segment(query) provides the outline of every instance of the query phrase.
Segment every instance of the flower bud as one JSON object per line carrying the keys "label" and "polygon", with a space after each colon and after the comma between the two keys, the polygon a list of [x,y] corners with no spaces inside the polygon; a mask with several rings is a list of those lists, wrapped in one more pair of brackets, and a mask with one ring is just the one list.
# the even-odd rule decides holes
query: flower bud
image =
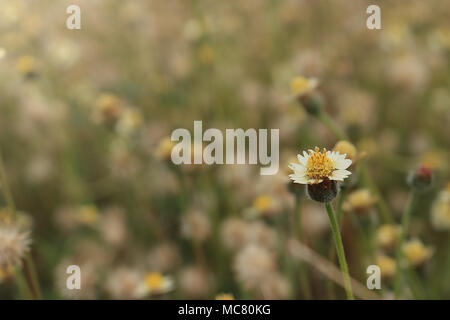
{"label": "flower bud", "polygon": [[307,184],[307,192],[311,199],[319,202],[326,203],[331,202],[337,195],[339,189],[337,183],[333,180],[326,179],[320,183],[316,184]]}
{"label": "flower bud", "polygon": [[310,114],[314,116],[317,116],[321,111],[321,109],[324,103],[324,99],[323,99],[322,95],[316,92],[311,92],[313,93],[307,94],[298,98],[299,102],[303,105],[306,111]]}
{"label": "flower bud", "polygon": [[432,171],[430,167],[426,165],[422,165],[416,169],[409,174],[408,179],[408,183],[413,190],[419,192],[424,192],[428,190],[431,186],[432,184],[433,176]]}
{"label": "flower bud", "polygon": [[346,154],[346,157],[354,161],[355,158],[357,154],[357,150],[355,146],[351,143],[350,142],[345,140],[342,140],[337,142],[333,150],[336,151],[337,151],[341,154]]}

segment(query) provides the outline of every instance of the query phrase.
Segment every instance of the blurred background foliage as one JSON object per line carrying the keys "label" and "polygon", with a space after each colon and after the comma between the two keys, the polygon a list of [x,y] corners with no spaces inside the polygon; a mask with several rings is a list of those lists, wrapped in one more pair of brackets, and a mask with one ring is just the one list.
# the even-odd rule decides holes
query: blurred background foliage
{"label": "blurred background foliage", "polygon": [[[420,238],[433,253],[417,266],[411,288],[402,294],[407,298],[450,298],[449,217],[448,200],[437,201],[449,179],[450,109],[450,20],[450,7],[447,0],[378,2],[337,0],[153,1],[85,0],[61,1],[1,0],[0,7],[0,144],[6,171],[17,208],[31,219],[31,248],[44,298],[212,298],[221,293],[230,293],[236,298],[344,298],[344,292],[311,266],[306,266],[306,281],[297,273],[301,262],[290,256],[287,243],[301,222],[302,242],[328,260],[332,238],[324,210],[303,195],[297,208],[294,195],[288,190],[287,165],[299,151],[317,146],[331,149],[339,139],[290,98],[290,80],[297,75],[319,78],[326,111],[347,134],[359,153],[366,153],[365,164],[393,218],[398,223],[409,193],[405,175],[417,165],[427,163],[435,173],[434,187],[415,204],[408,238]],[[280,128],[280,172],[273,176],[260,176],[258,166],[175,166],[170,163],[170,133],[178,127],[192,129],[194,120],[203,120],[203,128]],[[394,256],[376,241],[376,231],[385,223],[376,205],[370,206],[370,214],[360,214],[349,204],[342,221],[343,237],[352,276],[365,285],[365,268],[379,257]],[[72,263],[82,267],[82,290],[65,290],[66,267]],[[382,30],[366,29],[366,7],[373,3],[381,6]],[[67,5],[81,6],[82,30],[68,30],[65,26]],[[0,298],[19,298],[13,279],[3,270],[0,285]],[[384,298],[392,298],[392,281],[383,277],[383,290],[377,293]],[[349,191],[365,188],[356,174]],[[443,213],[433,225],[432,210],[436,206]],[[154,290],[166,280],[167,290]],[[137,294],[142,286],[147,286],[146,294]],[[300,223],[292,223],[301,211]]]}

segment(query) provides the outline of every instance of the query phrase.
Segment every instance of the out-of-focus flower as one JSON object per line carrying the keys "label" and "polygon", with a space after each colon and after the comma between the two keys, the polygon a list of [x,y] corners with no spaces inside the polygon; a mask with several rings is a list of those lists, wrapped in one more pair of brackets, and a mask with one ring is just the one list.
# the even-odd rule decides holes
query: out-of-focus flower
{"label": "out-of-focus flower", "polygon": [[76,212],[76,218],[79,223],[87,225],[95,225],[99,220],[99,213],[97,207],[94,205],[82,205]]}
{"label": "out-of-focus flower", "polygon": [[248,236],[248,224],[243,220],[239,218],[229,218],[222,223],[221,230],[221,234],[222,240],[226,248],[230,250],[236,250],[240,248],[247,242]]}
{"label": "out-of-focus flower", "polygon": [[137,108],[132,108],[128,107],[130,108],[125,108],[121,114],[116,126],[117,133],[127,136],[135,132],[140,128],[143,122],[142,116],[140,112]]}
{"label": "out-of-focus flower", "polygon": [[276,269],[275,259],[272,253],[263,247],[255,244],[249,244],[240,251],[235,258],[233,266],[238,280],[247,288],[252,289],[256,288],[260,283],[266,279],[269,274],[273,273]]}
{"label": "out-of-focus flower", "polygon": [[155,150],[154,154],[157,159],[168,161],[171,161],[171,156],[172,150],[176,143],[172,141],[170,137],[164,137],[159,143]]}
{"label": "out-of-focus flower", "polygon": [[301,76],[297,76],[292,79],[290,85],[291,89],[291,93],[295,98],[299,98],[311,92],[316,89],[319,83],[318,79],[314,78],[306,78]]}
{"label": "out-of-focus flower", "polygon": [[380,267],[381,275],[382,278],[391,278],[395,275],[396,271],[396,261],[392,258],[388,256],[384,255],[378,255],[376,259],[376,264]]}
{"label": "out-of-focus flower", "polygon": [[418,239],[413,239],[403,244],[403,252],[407,260],[411,265],[415,266],[419,266],[423,264],[430,259],[434,252],[432,248],[424,246],[424,244]]}
{"label": "out-of-focus flower", "polygon": [[35,74],[36,70],[36,61],[34,57],[30,55],[25,55],[20,57],[19,57],[16,62],[16,67],[19,72],[23,75],[27,77],[33,76]]}
{"label": "out-of-focus flower", "polygon": [[271,300],[287,299],[289,295],[290,291],[290,287],[289,283],[286,278],[285,278],[277,272],[269,275],[263,280],[262,280],[258,286],[258,290],[261,294],[261,298]]}
{"label": "out-of-focus flower", "polygon": [[162,272],[167,272],[171,271],[177,267],[180,261],[180,257],[177,248],[174,244],[168,243],[162,243],[157,246],[151,250],[148,256],[148,260],[150,268],[157,271]]}
{"label": "out-of-focus flower", "polygon": [[184,26],[183,34],[186,39],[190,41],[195,41],[202,37],[204,35],[205,31],[204,25],[201,21],[194,19],[189,19]]}
{"label": "out-of-focus flower", "polygon": [[198,211],[194,211],[185,216],[182,222],[182,232],[185,237],[190,238],[196,241],[201,242],[205,241],[211,233],[211,224],[208,216],[202,212]]}
{"label": "out-of-focus flower", "polygon": [[203,44],[198,50],[198,57],[201,63],[208,65],[212,63],[214,61],[216,54],[214,50],[210,45],[206,44]]}
{"label": "out-of-focus flower", "polygon": [[157,272],[153,272],[146,275],[141,283],[137,288],[137,292],[136,293],[138,297],[143,297],[148,296],[165,294],[169,292],[173,289],[174,285],[173,279],[171,277],[162,275],[162,274]]}
{"label": "out-of-focus flower", "polygon": [[249,217],[260,216],[270,216],[276,213],[281,209],[281,205],[279,201],[273,196],[268,194],[261,194],[254,199],[251,208],[244,213]]}
{"label": "out-of-focus flower", "polygon": [[346,200],[343,205],[343,210],[350,212],[352,211],[357,213],[362,214],[369,212],[373,207],[376,202],[376,197],[371,194],[370,190],[366,189],[360,189],[352,192],[348,195]]}
{"label": "out-of-focus flower", "polygon": [[23,231],[17,226],[12,224],[6,224],[4,225],[0,225],[0,268],[6,269],[12,267],[20,265],[24,256],[29,250],[31,242],[29,232]]}
{"label": "out-of-focus flower", "polygon": [[199,299],[208,297],[213,289],[214,280],[209,272],[203,268],[194,266],[190,266],[181,270],[178,277],[178,282],[180,290],[186,297],[194,299]]}
{"label": "out-of-focus flower", "polygon": [[108,274],[106,282],[106,289],[109,295],[114,299],[133,299],[137,298],[137,289],[141,281],[141,278],[139,274],[136,270],[128,268],[121,267],[114,270]]}
{"label": "out-of-focus flower", "polygon": [[388,67],[388,76],[389,80],[397,86],[401,88],[406,90],[413,91],[423,88],[426,83],[428,79],[428,70],[422,58],[420,58],[411,54],[408,54],[395,58],[392,62]]}
{"label": "out-of-focus flower", "polygon": [[113,124],[119,119],[123,111],[123,105],[119,98],[113,94],[107,93],[102,93],[99,97],[95,103],[94,108],[93,118],[94,122],[98,123]]}
{"label": "out-of-focus flower", "polygon": [[4,48],[0,47],[0,60],[6,56],[6,50]]}
{"label": "out-of-focus flower", "polygon": [[433,203],[431,214],[431,222],[434,228],[438,230],[450,230],[450,183],[447,188],[439,192],[437,199]]}
{"label": "out-of-focus flower", "polygon": [[337,142],[333,149],[334,151],[346,156],[346,157],[354,162],[355,159],[357,155],[357,150],[355,146],[351,143],[350,142],[345,140],[342,140]]}
{"label": "out-of-focus flower", "polygon": [[120,246],[124,244],[127,239],[128,233],[123,211],[117,207],[112,207],[105,210],[100,219],[98,225],[101,234],[104,240],[114,246]]}
{"label": "out-of-focus flower", "polygon": [[401,226],[397,225],[388,224],[384,224],[379,227],[376,232],[376,241],[379,246],[383,248],[390,249],[395,248],[396,244],[401,232]]}
{"label": "out-of-focus flower", "polygon": [[215,300],[235,300],[235,299],[233,295],[234,294],[226,293],[223,293],[216,295]]}
{"label": "out-of-focus flower", "polygon": [[431,186],[433,181],[433,173],[431,168],[427,165],[421,165],[416,169],[411,172],[408,177],[408,182],[410,186],[414,191],[421,192],[427,191]]}

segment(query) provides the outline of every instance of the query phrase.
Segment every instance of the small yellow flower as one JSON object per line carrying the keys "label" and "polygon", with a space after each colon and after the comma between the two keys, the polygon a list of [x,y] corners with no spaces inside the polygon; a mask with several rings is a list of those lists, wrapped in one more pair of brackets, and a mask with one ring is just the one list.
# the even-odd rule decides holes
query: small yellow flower
{"label": "small yellow flower", "polygon": [[144,280],[138,287],[136,292],[139,297],[143,297],[149,295],[157,295],[164,294],[172,290],[173,286],[173,282],[171,277],[165,276],[158,272],[152,272],[145,275]]}
{"label": "small yellow flower", "polygon": [[175,142],[172,141],[170,137],[164,137],[159,143],[155,151],[155,157],[158,159],[167,161],[171,159],[171,155],[173,147],[175,146]]}
{"label": "small yellow flower", "polygon": [[381,226],[380,226],[376,232],[376,240],[377,244],[383,248],[393,248],[397,245],[396,244],[401,232],[401,228],[399,225],[385,224]]}
{"label": "small yellow flower", "polygon": [[396,271],[396,264],[395,260],[390,257],[383,255],[378,255],[376,259],[376,264],[380,267],[381,273],[381,277],[384,278],[391,278],[395,275]]}
{"label": "small yellow flower", "polygon": [[36,66],[36,62],[34,57],[30,55],[26,55],[19,57],[16,62],[16,67],[19,72],[27,76],[33,74],[35,71]]}
{"label": "small yellow flower", "polygon": [[233,294],[226,293],[223,293],[216,295],[215,300],[235,300],[234,296],[233,295]]}
{"label": "small yellow flower", "polygon": [[423,244],[419,239],[414,239],[407,242],[403,245],[403,252],[409,263],[414,266],[419,266],[429,260],[432,255],[434,250],[432,248],[426,247]]}
{"label": "small yellow flower", "polygon": [[303,151],[303,155],[298,154],[297,156],[299,163],[290,163],[289,168],[295,172],[288,177],[295,182],[293,183],[306,184],[318,184],[327,179],[331,180],[342,181],[352,173],[346,169],[351,165],[352,161],[339,153],[334,151],[327,151],[325,148],[321,154],[318,147],[317,146],[314,151],[309,149],[309,153]]}
{"label": "small yellow flower", "polygon": [[342,154],[347,155],[345,156],[353,161],[354,161],[357,154],[357,150],[355,146],[351,143],[345,140],[340,140],[342,141],[337,142],[333,150]]}
{"label": "small yellow flower", "polygon": [[271,196],[267,195],[259,195],[253,202],[253,207],[260,212],[264,212],[270,210],[272,207],[274,203],[273,199]]}
{"label": "small yellow flower", "polygon": [[198,55],[200,62],[204,63],[205,64],[210,64],[214,61],[215,57],[215,52],[213,48],[209,45],[205,44],[200,47],[198,51]]}
{"label": "small yellow flower", "polygon": [[366,213],[371,210],[373,206],[376,201],[376,199],[371,193],[368,189],[362,189],[351,192],[348,196],[346,201],[343,205],[343,209],[350,212],[351,211],[356,212],[361,214]]}
{"label": "small yellow flower", "polygon": [[6,50],[4,48],[0,47],[0,59],[4,58],[6,55]]}
{"label": "small yellow flower", "polygon": [[308,78],[300,76],[297,76],[292,79],[290,84],[291,88],[291,94],[297,98],[305,95],[311,92],[318,87],[318,79],[314,78]]}
{"label": "small yellow flower", "polygon": [[99,213],[97,207],[93,205],[84,205],[79,208],[77,212],[77,219],[80,223],[88,225],[93,225],[98,221],[99,217]]}
{"label": "small yellow flower", "polygon": [[98,123],[115,123],[119,119],[121,114],[123,110],[122,103],[118,97],[112,94],[105,93],[100,95],[95,104],[94,121]]}
{"label": "small yellow flower", "polygon": [[138,109],[134,108],[126,108],[120,117],[116,127],[118,132],[124,135],[128,135],[134,132],[141,126],[143,121],[142,116]]}
{"label": "small yellow flower", "polygon": [[434,202],[432,207],[431,216],[431,221],[434,228],[438,230],[450,230],[450,183],[447,189],[442,190],[439,194],[437,198]]}

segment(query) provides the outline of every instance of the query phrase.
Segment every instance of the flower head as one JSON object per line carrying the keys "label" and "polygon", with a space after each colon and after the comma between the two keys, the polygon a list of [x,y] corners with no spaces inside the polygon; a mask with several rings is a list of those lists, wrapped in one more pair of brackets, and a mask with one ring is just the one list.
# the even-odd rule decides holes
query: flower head
{"label": "flower head", "polygon": [[388,256],[383,255],[379,255],[376,259],[376,263],[380,268],[381,272],[381,276],[384,278],[391,278],[395,275],[396,271],[396,264],[395,260]]}
{"label": "flower head", "polygon": [[19,227],[10,224],[0,226],[0,268],[7,268],[16,266],[21,264],[21,261],[25,253],[28,252],[31,241],[28,232],[21,231]]}
{"label": "flower head", "polygon": [[376,234],[376,241],[379,246],[383,248],[394,248],[396,244],[401,232],[401,228],[399,225],[385,224],[384,224],[377,229]]}
{"label": "flower head", "polygon": [[345,154],[341,155],[338,151],[327,151],[324,147],[323,152],[320,152],[318,147],[315,147],[315,151],[309,149],[308,153],[304,150],[303,155],[297,155],[299,163],[290,163],[289,168],[295,172],[289,176],[294,183],[305,184],[318,184],[324,181],[325,179],[338,181],[342,181],[352,173],[346,169],[351,165],[352,161],[346,158]]}
{"label": "flower head", "polygon": [[424,245],[419,239],[414,239],[407,242],[403,245],[403,252],[409,263],[414,266],[419,266],[426,262],[433,254],[433,249]]}
{"label": "flower head", "polygon": [[450,230],[450,185],[449,188],[440,192],[438,196],[433,205],[431,213],[431,221],[434,228],[438,230]]}
{"label": "flower head", "polygon": [[292,79],[290,84],[291,86],[291,93],[297,98],[298,98],[313,91],[318,85],[318,80],[315,78],[308,78],[310,79],[301,76],[297,76]]}
{"label": "flower head", "polygon": [[233,295],[233,294],[226,293],[223,293],[216,295],[215,300],[235,300],[234,296]]}
{"label": "flower head", "polygon": [[142,297],[148,295],[157,295],[164,294],[170,292],[173,288],[173,282],[172,278],[168,276],[164,276],[158,272],[152,272],[145,275],[144,280],[137,288],[137,296]]}
{"label": "flower head", "polygon": [[35,73],[36,67],[36,61],[34,57],[29,55],[25,55],[20,57],[19,57],[16,62],[16,67],[18,71],[22,74],[26,76],[31,76]]}
{"label": "flower head", "polygon": [[368,189],[361,189],[353,191],[349,194],[347,199],[342,208],[346,211],[353,211],[362,214],[366,213],[371,210],[373,206],[376,201],[376,199],[371,193]]}

